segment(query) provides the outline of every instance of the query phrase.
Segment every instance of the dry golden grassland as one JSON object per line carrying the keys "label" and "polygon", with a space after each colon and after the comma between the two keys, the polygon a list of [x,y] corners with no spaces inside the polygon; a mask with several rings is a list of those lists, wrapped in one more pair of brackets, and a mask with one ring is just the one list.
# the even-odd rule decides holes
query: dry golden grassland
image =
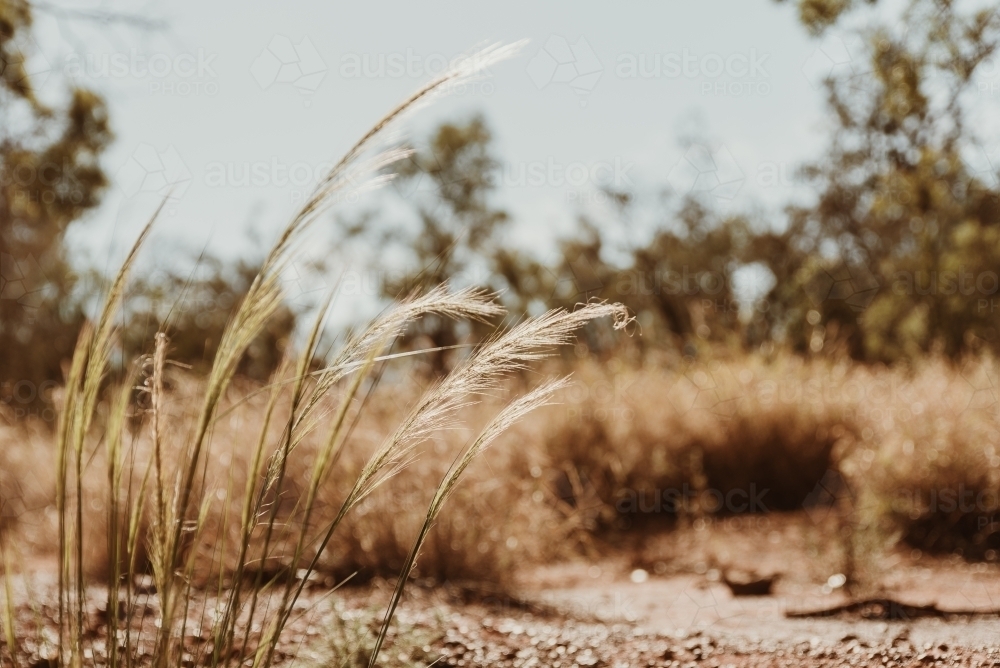
{"label": "dry golden grassland", "polygon": [[[838,502],[851,522],[876,528],[885,548],[900,542],[928,551],[961,551],[969,557],[994,559],[1000,543],[996,520],[1000,490],[995,382],[996,362],[985,358],[956,365],[938,360],[913,369],[889,369],[780,356],[775,359],[732,357],[709,361],[663,360],[636,370],[618,359],[551,362],[548,371],[571,370],[573,379],[551,404],[514,426],[482,460],[475,463],[427,538],[416,572],[422,577],[454,582],[511,582],[515,566],[544,563],[577,554],[601,534],[635,528],[669,528],[686,517],[794,510]],[[392,481],[359,503],[319,563],[321,573],[332,580],[396,575],[404,562],[440,478],[464,444],[500,405],[497,399],[461,409],[462,427],[436,431]],[[248,381],[237,381],[221,402],[214,446],[200,475],[206,513],[199,544],[201,578],[233,571],[237,530],[241,519],[227,510],[231,490],[242,490],[270,397]],[[7,537],[28,554],[54,556],[54,440],[43,423],[30,421],[3,429],[2,469]],[[404,371],[386,374],[358,415],[329,483],[319,490],[315,522],[332,520],[348,489],[336,481],[353,481],[394,424],[418,401],[429,379]],[[172,368],[165,382],[163,459],[176,463],[190,436],[205,382]],[[110,571],[106,540],[104,454],[96,450],[84,476],[93,517],[88,523],[87,573],[105,579]],[[277,542],[296,535],[295,519],[320,439],[312,433],[298,445],[299,457],[289,460],[282,497],[270,499],[283,523]],[[132,485],[137,488],[153,451],[148,412],[132,416]],[[272,576],[292,566],[275,553],[269,562],[252,566]],[[502,394],[511,397],[530,388],[532,375],[507,381]],[[267,442],[279,442],[284,418],[272,417]],[[275,417],[290,412],[289,390],[276,399]],[[338,396],[323,397],[322,410],[334,410]]]}

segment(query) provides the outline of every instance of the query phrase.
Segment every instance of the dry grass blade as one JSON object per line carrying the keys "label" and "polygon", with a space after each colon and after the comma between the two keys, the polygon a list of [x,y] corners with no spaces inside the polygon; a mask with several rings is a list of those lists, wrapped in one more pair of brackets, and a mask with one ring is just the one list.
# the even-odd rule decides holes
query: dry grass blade
{"label": "dry grass blade", "polygon": [[[330,431],[314,461],[311,477],[304,505],[304,510],[298,537],[290,562],[296,568],[302,559],[310,537],[311,522],[320,485],[326,478],[344,443],[342,432],[349,408],[364,381],[370,374],[375,362],[375,354],[381,348],[373,346],[364,365],[359,371],[342,397]],[[287,624],[291,611],[301,594],[316,562],[314,559],[304,576],[300,578],[297,585],[291,579],[287,582],[283,597],[275,615],[268,651],[270,657],[281,630]]]}
{"label": "dry grass blade", "polygon": [[421,441],[435,431],[449,427],[457,410],[475,401],[476,396],[499,390],[499,380],[511,372],[525,369],[528,363],[541,359],[550,354],[552,348],[570,342],[574,331],[592,319],[612,316],[615,329],[623,329],[630,321],[627,309],[619,304],[590,303],[572,312],[559,309],[550,311],[537,318],[527,320],[487,343],[426,394],[374,456],[362,472],[347,502],[351,506],[369,493],[382,480],[378,475],[392,463],[400,461],[410,446]]}
{"label": "dry grass blade", "polygon": [[[292,429],[299,440],[315,425],[316,420],[306,421],[322,398],[348,373],[357,372],[342,401],[329,435],[315,460],[310,484],[304,501],[302,525],[290,563],[295,568],[303,556],[319,487],[342,445],[341,432],[349,405],[374,365],[377,355],[413,320],[427,314],[433,314],[454,318],[466,318],[482,321],[504,314],[503,309],[492,300],[492,295],[484,291],[470,288],[452,292],[444,284],[422,296],[408,299],[378,318],[358,336],[350,338],[333,362],[319,377],[306,405],[296,417]],[[296,586],[289,581],[267,637],[267,653],[262,660],[266,666],[271,660],[271,653],[290,612],[291,607],[300,595],[306,579],[302,578]],[[328,528],[305,573],[312,573],[318,558],[343,515],[342,513]],[[280,488],[282,474],[279,470],[267,485]],[[305,367],[299,366],[296,377],[305,378]],[[293,448],[297,440],[286,445]],[[251,613],[256,606],[251,602]],[[265,550],[269,541],[265,538]]]}
{"label": "dry grass blade", "polygon": [[[318,312],[308,338],[297,363],[291,399],[290,415],[283,431],[280,443],[270,457],[258,495],[256,518],[263,506],[265,497],[268,493],[280,494],[285,479],[287,462],[291,451],[295,444],[293,439],[294,435],[297,411],[303,398],[304,386],[307,376],[306,371],[315,356],[323,324],[333,296],[331,292]],[[260,559],[265,560],[269,555],[278,515],[279,504],[272,502],[265,526],[265,531]],[[258,595],[262,585],[271,586],[264,582],[264,567],[257,571],[249,607],[248,618],[252,622],[257,611]],[[245,633],[243,645],[246,645],[248,637]],[[242,649],[239,661],[242,662]]]}
{"label": "dry grass blade", "polygon": [[[85,583],[83,569],[83,448],[95,411],[100,390],[111,354],[115,335],[115,318],[124,298],[127,276],[162,207],[162,202],[136,241],[112,283],[95,328],[86,325],[80,335],[67,381],[67,392],[58,436],[57,509],[59,517],[59,544],[60,558],[59,593],[60,653],[63,649],[62,637],[66,609],[71,601],[75,605],[70,648],[72,661],[78,662],[83,628],[85,597]],[[68,511],[68,466],[71,457],[74,462],[75,518],[73,535],[69,535],[66,515]],[[75,567],[70,574],[71,562]]]}
{"label": "dry grass blade", "polygon": [[[107,478],[109,497],[107,522],[108,524],[107,547],[110,564],[109,584],[106,606],[109,618],[109,628],[118,629],[123,556],[129,555],[131,550],[122,542],[121,527],[130,525],[130,518],[123,516],[121,500],[122,478],[124,469],[122,457],[122,442],[133,386],[138,373],[138,365],[133,365],[122,384],[117,397],[111,408],[108,420],[106,449],[107,465]],[[112,643],[108,649],[108,667],[115,668],[118,664],[118,643]],[[125,547],[125,555],[121,553]]]}
{"label": "dry grass blade", "polygon": [[299,424],[310,416],[319,401],[339,380],[365,362],[366,358],[378,353],[387,343],[402,334],[408,324],[426,315],[436,315],[457,320],[469,319],[481,322],[504,315],[505,310],[493,300],[495,295],[480,289],[466,288],[451,293],[447,285],[441,285],[421,296],[408,299],[393,307],[377,318],[360,334],[349,339],[332,362],[320,375],[311,398],[299,419]]}
{"label": "dry grass blade", "polygon": [[69,643],[75,649],[77,645],[76,641],[65,642],[66,617],[71,600],[70,595],[70,572],[72,551],[72,536],[69,535],[67,521],[69,494],[68,481],[68,470],[71,457],[71,448],[77,426],[78,403],[77,398],[80,392],[94,330],[90,323],[85,323],[78,338],[66,383],[65,405],[60,417],[57,441],[56,501],[58,521],[58,550],[59,556],[58,591],[58,624],[60,663],[65,661],[63,653]]}
{"label": "dry grass blade", "polygon": [[[376,168],[380,169],[408,154],[404,151],[391,149],[366,162],[361,159],[381,136],[404,114],[443,86],[472,77],[491,65],[515,54],[524,43],[494,45],[481,50],[455,67],[450,68],[393,109],[369,130],[335,165],[319,184],[305,204],[287,225],[270,251],[234,317],[224,331],[213,365],[187,465],[182,476],[175,512],[176,517],[181,518],[187,511],[197,468],[211,424],[223,392],[228,385],[244,352],[281,302],[279,275],[291,258],[290,251],[321,212],[334,203],[334,194]],[[170,542],[171,561],[176,562],[182,522],[178,522]]]}
{"label": "dry grass blade", "polygon": [[[310,373],[322,335],[325,307],[321,310],[293,372],[287,414],[283,404],[285,364],[275,378],[257,443],[251,455],[238,521],[236,577],[225,595],[220,575],[219,594],[225,608],[214,622],[212,666],[243,659],[247,641],[231,656],[239,620],[248,615],[247,632],[255,625],[266,632],[253,653],[255,665],[270,665],[290,611],[305,581],[289,581],[279,606],[257,604],[257,594],[274,582],[262,582],[260,572],[252,595],[243,596],[243,576],[251,551],[262,545],[260,559],[287,559],[284,543],[293,544],[292,567],[311,554],[310,573],[344,513],[390,473],[411,444],[442,425],[473,396],[497,388],[497,377],[541,356],[527,348],[562,343],[578,323],[612,311],[591,306],[541,323],[541,330],[515,329],[486,346],[433,392],[366,466],[332,525],[323,525],[317,542],[310,529],[321,490],[344,445],[347,417],[355,398],[385,349],[416,319],[426,315],[487,322],[504,314],[492,293],[472,288],[453,290],[445,284],[425,294],[411,296],[377,318],[357,336],[351,336],[326,368]],[[134,442],[151,444],[136,494],[132,487],[138,449],[124,447],[135,380],[142,367],[134,365],[107,404],[102,440],[105,469],[107,542],[110,582],[107,594],[108,624],[116,635],[121,621],[132,618],[140,595],[133,589],[140,543],[146,540],[160,614],[151,633],[154,667],[165,668],[176,660],[189,618],[200,541],[209,540],[211,495],[206,493],[214,424],[245,352],[282,303],[281,275],[294,259],[308,229],[346,187],[356,190],[378,187],[391,177],[384,170],[410,153],[405,149],[378,146],[396,121],[425,101],[518,51],[523,43],[490,46],[457,63],[386,114],[337,162],[279,236],[221,335],[190,434],[176,455],[167,448],[174,425],[167,424],[165,370],[169,345],[163,333],[157,335],[151,361],[151,424],[137,432]],[[142,232],[110,286],[99,318],[83,327],[70,366],[57,435],[56,490],[59,548],[58,664],[80,666],[84,662],[86,582],[84,568],[84,475],[93,423],[116,340],[116,316],[123,303],[127,278],[156,215]],[[290,529],[270,498],[287,494],[286,467],[300,440],[325,418],[319,410],[327,396],[352,372],[332,417],[330,432],[314,455],[303,499],[294,500],[293,515],[301,525]],[[106,662],[113,668],[136,660],[132,624],[126,624],[123,649],[111,641]],[[543,394],[534,393],[510,406],[493,425],[500,430],[539,402]],[[269,443],[269,429],[279,413],[285,424],[277,443]],[[13,647],[13,614],[8,600],[4,626],[7,644]],[[209,559],[211,566],[224,563],[228,540]],[[486,431],[468,457],[474,457],[495,435]],[[226,523],[233,482],[232,473],[223,503]],[[278,525],[283,532],[272,550],[271,533]],[[126,613],[119,612],[123,588]],[[465,469],[459,462],[455,480]]]}
{"label": "dry grass blade", "polygon": [[215,638],[211,665],[218,665],[222,657],[231,653],[238,609],[241,599],[243,584],[251,533],[256,526],[256,519],[260,512],[260,502],[255,503],[255,496],[257,492],[257,482],[261,477],[264,452],[268,431],[280,394],[281,385],[277,380],[285,374],[289,363],[285,360],[274,375],[269,397],[255,447],[247,471],[247,479],[244,494],[239,531],[238,548],[232,586],[226,597],[226,603],[221,621],[217,624],[213,634]]}
{"label": "dry grass blade", "polygon": [[4,607],[0,622],[2,621],[4,637],[9,652],[12,658],[12,664],[14,668],[18,668],[18,643],[15,630],[16,620],[16,607],[11,580],[12,566],[10,557],[2,535],[0,535],[0,565],[3,569],[4,593]]}
{"label": "dry grass blade", "polygon": [[509,404],[491,420],[477,438],[466,449],[448,471],[438,486],[418,535],[405,562],[386,611],[369,663],[370,668],[375,666],[396,609],[423,544],[446,501],[459,482],[462,475],[471,463],[505,431],[533,410],[549,403],[554,393],[567,386],[566,378],[546,383]]}
{"label": "dry grass blade", "polygon": [[[631,321],[626,308],[618,304],[590,303],[572,312],[558,309],[526,321],[490,341],[428,393],[366,465],[345,505],[356,502],[389,476],[379,476],[385,468],[391,476],[401,460],[414,444],[424,439],[434,431],[447,427],[456,410],[474,401],[475,396],[499,389],[499,381],[505,374],[525,368],[528,362],[540,359],[549,353],[548,349],[569,342],[574,331],[592,319],[611,316],[616,329],[623,329]],[[419,549],[440,509],[461,475],[475,457],[507,427],[532,409],[544,404],[560,383],[547,385],[517,401],[495,418],[446,476],[437,490],[420,533],[410,553],[388,609],[369,666],[374,665],[408,576],[415,562]]]}

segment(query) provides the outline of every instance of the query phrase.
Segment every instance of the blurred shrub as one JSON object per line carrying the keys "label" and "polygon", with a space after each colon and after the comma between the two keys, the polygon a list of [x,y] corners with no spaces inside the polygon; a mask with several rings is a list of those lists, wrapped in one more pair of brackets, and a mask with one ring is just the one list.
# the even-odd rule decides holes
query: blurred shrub
{"label": "blurred shrub", "polygon": [[984,150],[973,119],[978,110],[972,107],[977,78],[1000,44],[1000,17],[995,10],[933,0],[912,0],[897,23],[886,22],[876,9],[860,9],[861,3],[800,1],[802,22],[819,33],[847,12],[865,11],[875,23],[861,34],[867,60],[860,72],[848,78],[833,74],[825,81],[834,131],[828,150],[801,170],[800,180],[817,194],[814,202],[789,207],[787,228],[759,236],[751,255],[767,265],[777,280],[767,299],[772,308],[755,316],[802,353],[843,348],[856,358],[871,361],[913,360],[932,352],[958,357],[965,351],[1000,347],[997,302],[1000,297],[1000,255],[996,252],[1000,197],[996,167]]}
{"label": "blurred shrub", "polygon": [[[80,307],[71,299],[76,279],[62,242],[68,225],[98,204],[107,181],[98,160],[112,138],[106,107],[99,95],[81,88],[68,91],[66,104],[58,109],[46,106],[37,97],[25,67],[28,54],[23,49],[32,28],[32,10],[29,2],[0,2],[0,115],[5,119],[0,127],[0,384],[26,383],[34,387],[61,379],[61,360],[70,356],[82,318]],[[41,403],[37,397],[28,403]]]}
{"label": "blurred shrub", "polygon": [[[421,554],[416,576],[465,587],[502,593],[512,586],[518,564],[544,562],[569,551],[559,512],[552,506],[541,475],[532,474],[545,462],[526,431],[515,429],[491,448],[485,457],[471,466],[448,511],[442,513]],[[378,490],[350,513],[321,559],[318,573],[338,582],[350,577],[355,584],[376,577],[396,578],[426,514],[427,505],[453,457],[500,404],[493,402],[465,410],[469,429],[441,431],[417,450],[417,457],[396,474],[392,484]],[[220,407],[221,418],[214,427],[217,441],[197,482],[197,506],[205,506],[204,526],[197,540],[184,548],[206,556],[198,561],[192,577],[201,584],[218,582],[219,573],[208,570],[222,562],[229,575],[234,569],[239,547],[230,537],[238,531],[240,519],[221,490],[243,488],[253,450],[246,445],[259,437],[268,392],[253,393],[262,384],[245,378],[238,380],[231,397],[251,397],[238,405],[229,397]],[[24,554],[47,555],[56,550],[55,497],[51,460],[37,453],[54,446],[44,430],[26,431],[23,424],[10,429],[0,428],[0,494],[9,494],[5,523],[14,540],[25,547]],[[246,574],[252,579],[260,572],[266,580],[287,575],[288,564],[281,561],[283,550],[291,551],[301,518],[300,495],[310,482],[309,452],[321,446],[322,434],[317,429],[295,447],[304,455],[289,460],[284,494],[267,501],[276,505],[280,522],[272,540],[276,548],[267,562],[252,558],[263,542],[263,529],[253,534]],[[351,480],[421,390],[388,384],[375,390],[350,435],[331,480]],[[105,507],[104,448],[95,449],[85,473],[85,487],[95,519],[87,523],[85,566],[92,578],[110,574]],[[198,416],[203,379],[185,370],[168,367],[165,411],[173,424],[188,424]],[[129,463],[133,488],[137,490],[154,454],[149,429],[136,428]],[[323,485],[312,526],[317,533],[335,516],[346,492],[340,484]],[[171,477],[188,442],[185,430],[166,429],[163,436],[164,477]],[[268,438],[277,443],[288,411],[288,392],[280,398]],[[324,411],[336,409],[337,396],[324,399]],[[140,571],[146,557],[144,551],[136,556]]]}
{"label": "blurred shrub", "polygon": [[997,367],[994,358],[967,359],[957,374],[939,361],[925,366],[904,388],[905,394],[898,403],[898,410],[907,412],[891,421],[881,420],[866,457],[852,463],[858,474],[868,479],[877,496],[880,513],[890,520],[893,530],[908,544],[929,552],[958,552],[969,558],[995,557],[1000,551],[1000,426],[995,389]]}
{"label": "blurred shrub", "polygon": [[[476,463],[430,536],[419,564],[419,577],[462,584],[491,582],[502,587],[515,583],[518,565],[544,563],[593,546],[594,539],[631,528],[658,529],[704,518],[803,509],[806,520],[830,531],[830,545],[859,569],[897,541],[930,552],[959,552],[969,559],[995,559],[1000,547],[1000,419],[995,398],[996,361],[971,359],[959,368],[940,358],[908,370],[778,356],[729,356],[705,362],[662,357],[640,369],[620,361],[581,360],[561,401],[530,416]],[[321,560],[321,573],[335,579],[395,576],[424,517],[424,509],[448,462],[492,411],[490,404],[466,408],[467,429],[435,433],[389,488],[379,490],[354,511]],[[42,452],[53,445],[35,422],[0,428],[0,499],[3,529],[37,554],[53,549],[53,478]],[[261,392],[238,406],[226,399],[215,427],[218,439],[202,475],[227,487],[240,488],[247,473],[250,440],[256,439],[267,394]],[[375,388],[333,475],[350,478],[422,389],[393,380]],[[183,424],[197,416],[201,379],[175,367],[168,372],[166,412]],[[207,505],[205,532],[191,548],[209,555],[235,548],[224,540],[239,520],[225,511],[225,497],[199,499]],[[287,490],[276,502],[281,521],[277,544],[295,532],[299,496],[311,473],[290,461]],[[88,573],[108,573],[102,520],[89,523]],[[316,527],[328,522],[341,503],[337,484],[322,487]],[[147,429],[138,429],[135,441],[134,476],[141,476],[152,454]],[[104,482],[99,448],[85,474],[88,492],[97,500]],[[166,430],[164,460],[176,461],[187,440],[183,431]],[[249,395],[260,384],[243,379],[233,396]],[[259,564],[268,577],[281,573],[282,563]],[[308,450],[319,446],[312,435],[296,447]],[[283,427],[282,419],[272,422],[273,438]],[[283,397],[277,415],[288,409]]]}
{"label": "blurred shrub", "polygon": [[[545,306],[570,306],[594,298],[625,302],[637,315],[644,337],[625,345],[643,350],[678,348],[690,356],[715,343],[751,349],[786,345],[802,355],[842,353],[867,362],[898,362],[938,353],[954,358],[971,351],[1000,348],[1000,174],[976,133],[970,104],[980,70],[1000,45],[1000,13],[927,0],[915,0],[902,12],[902,30],[862,2],[799,2],[800,18],[810,30],[819,33],[856,12],[869,12],[874,26],[859,34],[867,63],[852,77],[829,76],[825,81],[832,131],[828,148],[801,168],[795,179],[816,194],[805,203],[789,204],[783,221],[763,220],[759,214],[723,214],[709,199],[694,192],[682,197],[666,183],[667,196],[652,209],[633,192],[606,189],[602,203],[580,211],[579,224],[559,242],[556,254],[544,260],[531,252],[498,243],[508,223],[504,213],[489,206],[489,196],[499,162],[490,155],[490,136],[479,118],[463,126],[443,124],[403,180],[433,184],[424,198],[411,198],[421,226],[408,242],[416,260],[403,286],[458,277],[503,289],[514,313],[537,311]],[[589,350],[609,353],[592,331]],[[433,335],[438,346],[458,339]]]}
{"label": "blurred shrub", "polygon": [[[113,138],[106,107],[101,97],[85,89],[71,89],[65,107],[52,109],[36,98],[30,77],[26,74],[23,47],[32,28],[32,11],[30,2],[4,2],[0,4],[0,114],[6,119],[19,119],[0,126],[0,403],[14,409],[13,419],[53,412],[49,388],[63,383],[63,364],[71,356],[89,299],[93,297],[80,277],[94,273],[72,264],[64,240],[67,227],[98,205],[108,181],[100,166],[100,157]],[[202,260],[204,271],[195,281],[176,274],[176,266],[134,285],[131,297],[133,307],[123,346],[126,355],[142,352],[139,342],[148,341],[165,317],[173,343],[172,359],[197,366],[211,358],[231,309],[245,293],[256,270],[252,263],[240,262],[226,268],[219,260]],[[264,379],[274,367],[294,326],[294,315],[286,307],[252,346],[240,372]],[[180,293],[185,297],[175,302],[164,301]],[[101,285],[99,276],[91,284]]]}
{"label": "blurred shrub", "polygon": [[[390,301],[449,282],[460,287],[471,285],[500,288],[490,280],[495,274],[491,262],[503,245],[503,235],[509,222],[507,213],[494,205],[493,199],[500,163],[489,150],[491,134],[482,118],[477,116],[463,123],[444,123],[435,130],[425,145],[417,146],[409,159],[394,167],[396,192],[405,200],[410,216],[365,214],[356,220],[341,224],[341,234],[347,240],[361,236],[379,250],[372,261],[372,268],[379,278],[377,296]],[[492,328],[482,323],[468,323],[432,316],[413,323],[398,345],[403,349],[452,347],[461,341],[477,341]],[[440,350],[422,356],[433,374],[443,374],[454,362],[456,351]],[[386,258],[398,251],[402,259],[394,266],[387,266]]]}
{"label": "blurred shrub", "polygon": [[[142,347],[148,346],[158,331],[165,331],[170,341],[170,360],[189,366],[198,373],[208,372],[227,321],[246,294],[260,265],[243,260],[228,264],[214,257],[201,257],[193,274],[183,275],[172,269],[141,276],[133,282],[126,308],[127,321],[122,336],[122,346],[125,360],[150,351]],[[289,306],[283,305],[250,346],[238,369],[240,375],[261,381],[266,380],[278,365],[295,330],[296,315]]]}
{"label": "blurred shrub", "polygon": [[585,365],[576,373],[577,388],[567,392],[565,407],[551,407],[543,443],[566,501],[577,506],[588,505],[590,528],[620,526],[643,520],[668,521],[705,514],[732,514],[800,509],[859,432],[844,393],[815,392],[836,377],[828,363],[805,363],[790,357],[773,364],[753,357],[721,360],[707,363],[683,361],[676,366],[608,371],[596,365]]}

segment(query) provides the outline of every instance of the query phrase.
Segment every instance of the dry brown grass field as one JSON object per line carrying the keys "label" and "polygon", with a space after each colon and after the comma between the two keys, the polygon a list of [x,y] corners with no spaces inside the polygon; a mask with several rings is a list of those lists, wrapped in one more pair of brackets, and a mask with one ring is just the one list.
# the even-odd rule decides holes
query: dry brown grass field
{"label": "dry brown grass field", "polygon": [[[346,655],[377,617],[360,593],[375,596],[402,571],[441,478],[465,445],[509,397],[529,392],[542,377],[572,372],[571,381],[555,398],[510,429],[472,466],[429,532],[411,575],[417,601],[437,590],[432,607],[447,617],[449,608],[472,604],[467,614],[543,620],[554,614],[591,623],[620,614],[642,619],[642,610],[615,611],[612,601],[637,583],[655,582],[678,599],[666,607],[680,628],[717,628],[726,621],[761,619],[744,608],[717,618],[732,592],[715,595],[708,618],[699,619],[677,601],[729,581],[777,576],[772,613],[832,609],[846,601],[886,600],[905,609],[853,613],[890,619],[894,627],[920,622],[919,606],[934,605],[935,614],[989,614],[996,607],[997,509],[997,418],[994,389],[996,361],[984,357],[957,365],[939,359],[914,368],[877,368],[777,354],[771,357],[724,356],[705,361],[667,357],[636,369],[626,360],[565,357],[508,380],[485,403],[460,407],[461,426],[435,430],[391,480],[353,507],[307,577],[309,597],[336,586],[350,592],[333,614],[357,636],[338,636],[325,625],[308,638],[315,651]],[[192,506],[199,509],[197,529],[184,546],[192,618],[202,627],[209,596],[222,597],[237,576],[264,588],[268,598],[301,575],[309,559],[293,562],[296,540],[303,530],[302,501],[322,439],[312,433],[295,446],[281,491],[263,502],[279,518],[265,548],[265,524],[252,531],[241,550],[242,522],[233,502],[234,490],[246,490],[254,447],[269,409],[268,442],[281,444],[281,427],[291,413],[291,382],[274,394],[261,384],[236,380],[220,401],[211,452],[198,474]],[[4,555],[31,600],[46,601],[59,559],[55,476],[56,440],[42,423],[3,428]],[[403,362],[356,402],[340,457],[317,497],[311,527],[331,523],[367,460],[426,391],[421,369]],[[82,484],[85,507],[83,567],[93,605],[100,609],[100,589],[114,571],[108,548],[106,460],[96,442],[107,429],[107,407],[96,412]],[[195,425],[206,380],[170,367],[163,376],[161,457],[177,463]],[[139,489],[155,458],[151,408],[135,408],[127,419],[126,489]],[[140,580],[151,578],[149,523],[140,525],[129,570]],[[432,620],[419,615],[409,635],[429,634],[417,655],[449,657]],[[15,615],[14,624],[34,625],[53,611],[44,607]],[[323,397],[319,411],[335,413],[341,393]],[[201,640],[188,654],[206,657],[211,644]],[[647,616],[663,617],[662,606],[651,602]],[[139,615],[137,635],[153,620]],[[44,642],[22,648],[44,655]],[[763,648],[750,646],[740,650],[752,657]],[[417,642],[394,635],[393,643]]]}
{"label": "dry brown grass field", "polygon": [[[659,365],[634,368],[619,359],[550,360],[538,372],[571,374],[571,383],[548,405],[513,427],[473,468],[426,544],[417,573],[442,582],[509,582],[517,568],[568,558],[604,543],[607,537],[647,527],[668,531],[696,520],[773,513],[835,514],[854,530],[874,530],[882,550],[905,546],[932,554],[950,554],[991,562],[997,559],[1000,535],[995,519],[998,508],[996,362],[988,358],[968,360],[957,366],[941,359],[907,369],[877,368],[779,355],[772,358],[727,356],[708,361],[663,358]],[[461,410],[462,426],[433,432],[417,457],[394,475],[392,486],[377,491],[360,503],[321,570],[332,579],[389,577],[400,568],[438,481],[462,446],[507,397],[530,391],[535,373],[508,380],[499,396]],[[17,421],[9,414],[3,432],[4,531],[24,555],[54,558],[54,438],[42,420]],[[207,503],[206,523],[198,550],[223,571],[231,570],[230,554],[208,557],[239,524],[239,517],[226,517],[226,488],[242,489],[269,401],[268,387],[238,379],[222,402],[214,436],[218,443],[200,474],[198,506]],[[373,387],[338,461],[338,479],[354,480],[373,451],[420,397],[427,380],[405,370]],[[163,459],[177,461],[195,420],[205,381],[181,369],[167,370],[162,411],[170,426],[162,440]],[[106,543],[103,453],[95,449],[83,480],[96,516],[88,525],[87,572],[101,578],[110,572]],[[136,486],[153,456],[148,409],[136,408],[129,425],[132,485]],[[292,523],[298,494],[308,486],[309,469],[290,461],[288,498],[275,500]],[[267,430],[271,441],[277,441],[290,404],[287,378]],[[333,483],[320,492],[321,514],[334,512],[347,492]],[[296,447],[309,462],[321,444],[312,434]],[[335,409],[337,396],[323,400],[327,411]],[[263,563],[265,570],[289,566]]]}
{"label": "dry brown grass field", "polygon": [[[119,8],[119,1],[0,0],[0,668],[264,668],[595,667],[1000,666],[1000,152],[995,141],[1000,8],[971,0],[822,0],[538,5],[453,2],[443,13],[415,3],[243,5]],[[450,57],[424,47],[450,32],[507,35]],[[527,47],[513,30],[546,33],[514,78],[501,66]],[[400,101],[368,128],[353,115],[392,93]],[[449,95],[445,117],[411,117]]]}

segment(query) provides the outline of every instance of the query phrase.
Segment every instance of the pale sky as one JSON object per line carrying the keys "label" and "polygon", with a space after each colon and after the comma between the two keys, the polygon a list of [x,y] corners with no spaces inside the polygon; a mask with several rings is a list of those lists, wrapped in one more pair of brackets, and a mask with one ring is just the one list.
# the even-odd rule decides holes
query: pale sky
{"label": "pale sky", "polygon": [[[821,151],[829,135],[820,80],[829,73],[852,73],[864,68],[849,38],[841,34],[813,40],[797,22],[794,4],[759,0],[718,0],[611,3],[581,2],[380,2],[176,0],[169,3],[119,2],[90,5],[162,20],[167,28],[152,32],[125,25],[101,25],[40,12],[38,38],[50,91],[69,78],[101,92],[108,101],[117,139],[104,160],[115,181],[100,209],[74,229],[73,240],[89,250],[91,262],[109,258],[108,248],[129,244],[148,211],[173,181],[174,196],[158,229],[157,249],[171,249],[174,242],[227,255],[255,249],[246,232],[253,226],[269,242],[290,215],[314,178],[386,111],[453,58],[482,43],[531,40],[519,56],[491,68],[487,78],[419,112],[407,125],[418,144],[438,122],[483,113],[494,133],[496,153],[506,165],[497,199],[517,221],[511,243],[542,250],[596,197],[595,181],[608,182],[646,197],[667,186],[678,192],[697,189],[723,209],[774,208],[802,193],[792,182],[795,165]],[[398,196],[386,189],[366,196],[360,207],[374,208]],[[679,138],[696,136],[696,145],[685,152]],[[239,181],[250,169],[251,183]]]}

